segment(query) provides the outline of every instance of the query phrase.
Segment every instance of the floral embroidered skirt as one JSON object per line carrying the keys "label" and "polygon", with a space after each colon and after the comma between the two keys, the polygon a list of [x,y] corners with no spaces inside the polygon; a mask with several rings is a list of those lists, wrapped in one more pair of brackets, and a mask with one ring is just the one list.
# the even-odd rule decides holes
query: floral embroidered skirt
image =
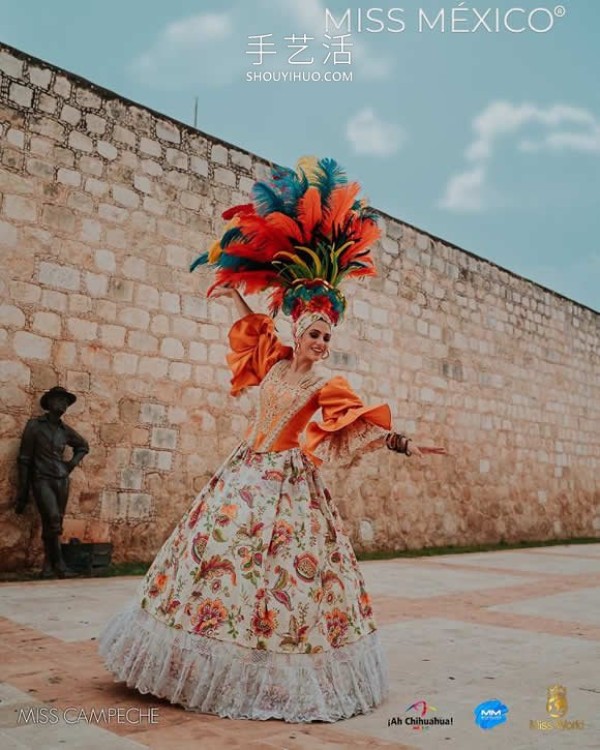
{"label": "floral embroidered skirt", "polygon": [[387,690],[384,662],[368,595],[350,543],[342,530],[339,515],[315,466],[297,448],[281,452],[255,453],[243,442],[227,459],[192,504],[158,554],[133,600],[107,624],[100,638],[100,652],[114,677],[130,686],[194,710],[234,718],[262,719],[277,718],[292,722],[333,721],[369,711],[382,702]]}

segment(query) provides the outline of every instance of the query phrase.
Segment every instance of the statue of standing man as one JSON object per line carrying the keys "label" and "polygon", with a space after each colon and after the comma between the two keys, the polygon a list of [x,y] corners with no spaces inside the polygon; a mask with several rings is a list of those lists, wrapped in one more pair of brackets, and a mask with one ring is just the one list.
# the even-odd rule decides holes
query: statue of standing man
{"label": "statue of standing man", "polygon": [[[62,532],[62,525],[69,494],[69,475],[89,451],[88,442],[71,427],[63,422],[61,418],[66,411],[76,400],[76,396],[65,389],[57,386],[44,393],[40,400],[40,404],[47,414],[30,419],[23,433],[18,459],[19,467],[19,486],[15,512],[22,514],[27,504],[31,490],[41,517],[45,557],[41,578],[70,577],[76,575],[67,568],[62,556],[60,539]],[[67,445],[73,449],[72,457],[68,462],[62,458]]]}

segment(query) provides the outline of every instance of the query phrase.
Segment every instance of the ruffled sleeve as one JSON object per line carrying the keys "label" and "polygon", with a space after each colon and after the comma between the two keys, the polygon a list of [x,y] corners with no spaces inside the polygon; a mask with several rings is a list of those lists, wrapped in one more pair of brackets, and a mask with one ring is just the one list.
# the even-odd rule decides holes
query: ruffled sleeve
{"label": "ruffled sleeve", "polygon": [[323,422],[310,422],[306,430],[305,450],[316,463],[329,462],[348,466],[360,454],[382,446],[386,435],[391,429],[391,414],[388,404],[365,406],[343,377],[337,376],[326,383],[319,393],[319,405],[322,410]]}
{"label": "ruffled sleeve", "polygon": [[259,385],[270,369],[277,361],[290,357],[293,353],[291,347],[283,345],[276,336],[273,319],[263,314],[253,313],[242,318],[233,325],[229,333],[230,352],[227,356],[227,361],[233,375],[231,382],[231,395],[238,396],[246,387]]}

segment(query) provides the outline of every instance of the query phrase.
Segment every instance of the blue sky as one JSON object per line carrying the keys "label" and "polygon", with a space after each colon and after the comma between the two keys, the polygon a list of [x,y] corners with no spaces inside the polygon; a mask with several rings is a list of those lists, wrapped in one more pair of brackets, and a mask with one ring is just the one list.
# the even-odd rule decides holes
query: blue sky
{"label": "blue sky", "polygon": [[[381,6],[325,0],[171,0],[167,3],[157,0],[54,0],[50,4],[32,0],[0,0],[0,39],[181,121],[193,123],[194,101],[198,96],[198,129],[282,164],[293,165],[301,154],[333,155],[360,182],[375,207],[597,310],[600,306],[600,56],[600,2],[596,0],[563,0],[564,16],[554,15],[555,3],[506,0],[462,4],[436,0],[402,0]],[[352,81],[246,81],[247,73],[256,72],[352,73]],[[253,67],[248,36],[270,34],[276,52]],[[329,27],[330,41],[324,36],[326,8],[338,23],[349,8],[353,26],[344,51],[336,37],[348,29]],[[293,42],[284,38],[307,34],[307,48],[289,63]],[[357,30],[359,7],[362,15],[362,32]],[[441,31],[440,11],[444,11],[445,31]]]}

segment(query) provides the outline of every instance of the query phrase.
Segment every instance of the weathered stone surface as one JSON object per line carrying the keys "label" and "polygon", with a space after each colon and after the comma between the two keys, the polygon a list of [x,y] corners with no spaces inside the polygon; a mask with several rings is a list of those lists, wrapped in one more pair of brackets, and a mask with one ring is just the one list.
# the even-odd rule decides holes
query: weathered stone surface
{"label": "weathered stone surface", "polygon": [[[1,134],[5,147],[0,178],[0,245],[2,258],[0,352],[0,438],[4,440],[0,465],[0,492],[4,498],[14,494],[14,460],[20,432],[44,388],[60,382],[81,396],[68,417],[90,439],[91,453],[73,475],[73,506],[96,535],[108,534],[119,558],[150,559],[198,492],[245,431],[256,393],[234,400],[228,395],[227,334],[236,313],[227,300],[207,301],[208,278],[188,273],[189,264],[223,225],[219,214],[233,202],[246,202],[254,178],[265,178],[267,166],[258,159],[116,98],[104,101],[100,93],[38,61],[22,61],[0,46],[0,68],[11,79],[0,95]],[[408,459],[383,451],[369,454],[353,468],[322,470],[355,544],[362,549],[392,549],[565,536],[600,536],[597,479],[600,473],[599,317],[595,313],[388,217],[375,253],[381,276],[348,286],[350,326],[335,332],[332,354],[322,374],[342,374],[368,403],[389,402],[396,428],[422,443],[448,446],[451,456]],[[0,567],[18,566],[27,560],[31,520],[0,517]],[[289,325],[278,322],[281,338],[290,341]]]}

